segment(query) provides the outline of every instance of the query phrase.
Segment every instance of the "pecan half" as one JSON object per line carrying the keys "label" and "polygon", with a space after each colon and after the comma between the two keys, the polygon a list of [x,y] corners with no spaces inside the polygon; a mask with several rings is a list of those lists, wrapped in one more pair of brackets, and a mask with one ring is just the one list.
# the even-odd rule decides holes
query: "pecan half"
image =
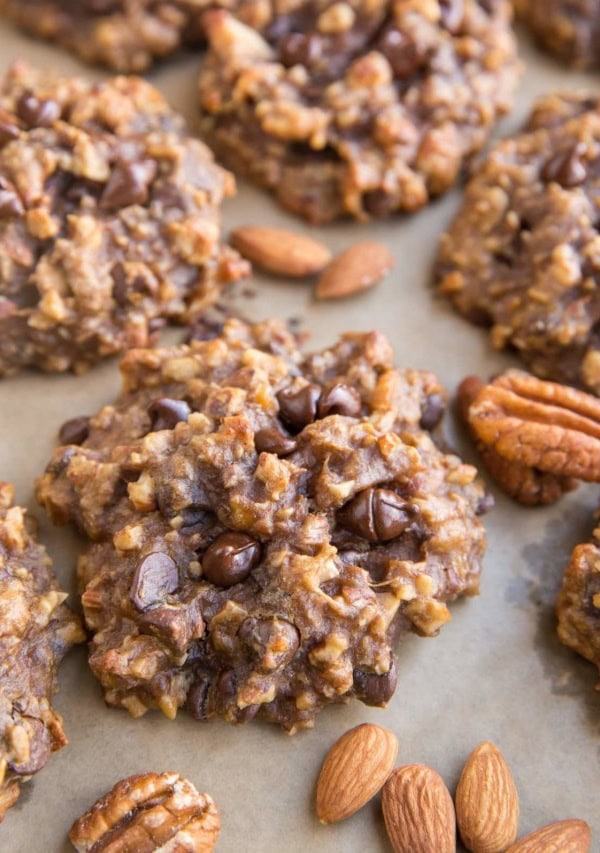
{"label": "pecan half", "polygon": [[[524,463],[514,458],[507,458],[501,454],[497,448],[488,444],[480,436],[472,420],[479,415],[481,400],[489,400],[490,396],[489,389],[509,374],[505,374],[487,386],[478,377],[470,376],[463,380],[457,391],[457,399],[460,416],[467,426],[488,472],[502,490],[515,500],[525,505],[545,505],[555,502],[565,493],[577,488],[577,483],[572,477],[541,470],[539,467]],[[538,380],[533,380],[543,385],[551,385]]]}
{"label": "pecan half", "polygon": [[152,773],[132,776],[120,781],[70,828],[69,837],[76,850],[85,853],[111,849],[111,853],[127,853],[137,851],[171,850],[180,853],[209,853],[214,847],[220,828],[219,814],[215,803],[208,795],[199,793],[191,783],[173,771],[160,774]]}

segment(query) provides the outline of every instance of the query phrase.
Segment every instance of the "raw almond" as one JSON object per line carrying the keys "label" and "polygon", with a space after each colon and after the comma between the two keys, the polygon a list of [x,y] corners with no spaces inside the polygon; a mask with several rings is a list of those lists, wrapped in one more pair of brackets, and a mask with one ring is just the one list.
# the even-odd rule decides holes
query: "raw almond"
{"label": "raw almond", "polygon": [[509,848],[505,853],[589,853],[591,842],[591,831],[589,826],[585,821],[576,819],[568,819],[551,823],[523,837]]}
{"label": "raw almond", "polygon": [[393,256],[386,246],[378,242],[369,240],[356,243],[334,258],[321,275],[316,285],[315,295],[319,299],[332,299],[341,298],[373,287],[393,268],[395,261]]}
{"label": "raw almond", "polygon": [[331,252],[325,245],[309,237],[283,229],[258,226],[247,226],[232,230],[229,241],[243,256],[261,268],[273,273],[291,277],[305,277],[321,271],[331,261]]}
{"label": "raw almond", "polygon": [[456,849],[456,825],[454,808],[450,794],[439,773],[424,765],[408,765],[396,769],[391,775],[383,788],[382,797],[383,814],[388,835],[395,853],[453,853]]}
{"label": "raw almond", "polygon": [[372,798],[382,787],[394,766],[398,749],[398,740],[394,733],[375,724],[365,723],[346,732],[332,747],[324,760],[317,784],[316,799],[317,816],[322,823],[332,823],[340,821],[352,815]]}
{"label": "raw almond", "polygon": [[467,849],[476,853],[501,853],[514,842],[518,831],[519,805],[518,793],[509,767],[503,756],[496,746],[489,742],[483,742],[471,753],[462,772],[457,788],[455,798],[457,819],[460,835]]}

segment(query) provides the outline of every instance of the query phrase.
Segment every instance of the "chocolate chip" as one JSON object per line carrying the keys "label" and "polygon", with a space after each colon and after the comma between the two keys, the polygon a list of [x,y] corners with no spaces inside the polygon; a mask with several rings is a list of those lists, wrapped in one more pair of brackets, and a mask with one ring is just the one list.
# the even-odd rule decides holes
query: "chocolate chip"
{"label": "chocolate chip", "polygon": [[24,212],[24,207],[19,197],[16,192],[10,189],[0,188],[0,218],[11,218],[17,216],[21,216]]}
{"label": "chocolate chip", "polygon": [[283,667],[291,660],[298,648],[300,643],[299,633],[295,626],[286,620],[274,618],[268,619],[260,619],[253,617],[248,617],[243,622],[238,631],[238,636],[251,652],[253,657],[257,660],[260,670],[264,672],[273,672]]}
{"label": "chocolate chip", "polygon": [[16,103],[16,111],[18,115],[29,128],[40,127],[49,127],[60,117],[61,109],[59,103],[51,99],[39,99],[31,92],[28,91],[23,93]]}
{"label": "chocolate chip", "polygon": [[376,673],[370,673],[359,669],[355,669],[353,674],[354,682],[354,688],[357,698],[369,706],[381,706],[386,704],[391,698],[396,690],[397,682],[397,670],[395,661],[392,657],[390,668],[388,672],[380,675]]}
{"label": "chocolate chip", "polygon": [[461,27],[464,17],[464,0],[439,0],[440,6],[441,21],[444,27],[452,34],[457,34]]}
{"label": "chocolate chip", "polygon": [[314,384],[310,384],[296,391],[290,388],[280,391],[277,395],[280,409],[279,414],[282,420],[292,431],[299,432],[316,419],[318,402],[321,395],[321,388]]}
{"label": "chocolate chip", "polygon": [[478,502],[475,511],[477,515],[481,515],[485,514],[493,509],[495,505],[495,501],[494,497],[490,492],[486,491],[482,497]]}
{"label": "chocolate chip", "polygon": [[174,428],[178,423],[187,421],[191,413],[191,409],[187,402],[183,400],[177,400],[169,398],[159,398],[151,403],[148,408],[148,413],[151,419],[151,431],[168,430]]}
{"label": "chocolate chip", "polygon": [[216,684],[215,691],[216,695],[215,700],[219,707],[221,713],[229,711],[228,717],[231,713],[231,705],[235,704],[234,717],[237,722],[247,722],[254,718],[262,706],[258,704],[247,706],[241,709],[237,705],[237,679],[234,670],[226,670],[220,674]]}
{"label": "chocolate chip", "polygon": [[362,204],[365,210],[373,216],[381,218],[385,217],[393,212],[397,204],[396,197],[384,190],[378,189],[369,191],[363,194]]}
{"label": "chocolate chip", "polygon": [[571,188],[580,185],[587,179],[587,168],[582,158],[586,151],[586,146],[580,142],[564,150],[558,152],[547,160],[541,168],[541,179],[546,182],[555,182],[566,188]]}
{"label": "chocolate chip", "polygon": [[321,56],[321,39],[315,34],[305,34],[297,32],[286,34],[279,43],[279,53],[282,64],[288,67],[296,65],[309,66]]}
{"label": "chocolate chip", "polygon": [[227,588],[244,581],[258,564],[260,560],[261,552],[259,543],[246,534],[238,532],[227,532],[220,535],[205,552],[202,561],[203,575],[211,583],[219,587]]}
{"label": "chocolate chip", "polygon": [[115,301],[120,307],[125,307],[128,302],[127,296],[128,294],[128,285],[126,272],[123,263],[118,262],[111,268],[111,275],[113,282],[112,294]]}
{"label": "chocolate chip", "polygon": [[114,167],[100,199],[100,207],[104,210],[109,210],[147,202],[149,195],[149,187],[156,175],[157,167],[155,161],[149,160],[138,163],[118,162]]}
{"label": "chocolate chip", "polygon": [[337,383],[324,392],[320,398],[317,409],[319,418],[323,418],[332,415],[337,415],[351,417],[359,417],[362,411],[362,400],[360,395],[355,389],[348,385],[341,383]]}
{"label": "chocolate chip", "polygon": [[88,438],[90,430],[90,418],[86,416],[80,416],[67,421],[60,427],[59,434],[60,443],[64,445],[80,445]]}
{"label": "chocolate chip", "polygon": [[188,710],[196,720],[204,722],[208,719],[208,700],[210,684],[210,680],[205,676],[200,676],[190,690],[187,697],[186,706]]}
{"label": "chocolate chip", "polygon": [[9,142],[19,137],[20,133],[18,126],[9,121],[0,118],[0,146],[4,146]]}
{"label": "chocolate chip", "polygon": [[339,523],[345,528],[362,536],[372,542],[381,542],[390,540],[399,536],[406,531],[412,522],[411,515],[412,511],[408,503],[395,492],[389,489],[369,487],[355,496],[351,501],[342,507],[338,514]]}
{"label": "chocolate chip", "polygon": [[443,396],[437,393],[434,393],[427,396],[423,404],[420,421],[421,428],[427,430],[431,430],[436,427],[441,420],[444,414],[446,404]]}
{"label": "chocolate chip", "polygon": [[212,340],[220,336],[224,327],[224,321],[210,320],[202,317],[195,320],[190,330],[188,341],[207,341]]}
{"label": "chocolate chip", "polygon": [[401,78],[407,77],[417,71],[421,64],[422,58],[413,40],[397,29],[391,29],[384,33],[377,46],[378,50],[386,57],[395,76]]}
{"label": "chocolate chip", "polygon": [[153,552],[141,560],[136,569],[129,593],[131,601],[138,610],[144,610],[154,604],[162,602],[167,594],[175,592],[179,584],[177,565],[169,555],[161,552]]}
{"label": "chocolate chip", "polygon": [[284,435],[276,429],[272,428],[265,428],[256,432],[254,438],[257,453],[267,452],[275,454],[280,457],[284,457],[295,451],[297,447],[297,442],[293,439]]}

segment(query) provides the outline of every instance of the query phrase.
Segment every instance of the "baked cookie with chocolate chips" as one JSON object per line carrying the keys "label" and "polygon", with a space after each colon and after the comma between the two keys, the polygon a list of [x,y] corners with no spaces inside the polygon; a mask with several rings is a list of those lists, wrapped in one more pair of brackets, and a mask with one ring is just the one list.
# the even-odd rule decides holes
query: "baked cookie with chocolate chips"
{"label": "baked cookie with chocolate chips", "polygon": [[139,78],[121,77],[94,84],[77,78],[61,78],[20,64],[13,66],[0,83],[0,376],[12,373],[25,366],[50,371],[83,370],[95,362],[128,347],[148,345],[165,321],[189,321],[217,297],[226,283],[247,272],[247,265],[235,252],[220,245],[219,207],[224,197],[234,192],[234,178],[214,163],[208,148],[188,134],[183,119],[171,110],[158,90]]}
{"label": "baked cookie with chocolate chips", "polygon": [[86,62],[103,65],[120,72],[143,72],[156,61],[174,53],[182,46],[193,46],[203,42],[201,15],[210,5],[231,8],[243,7],[248,21],[252,22],[261,4],[255,0],[156,0],[0,0],[0,12],[31,34],[55,42],[77,54]]}
{"label": "baked cookie with chocolate chips", "polygon": [[457,310],[473,323],[487,327],[494,348],[516,350],[531,371],[542,378],[582,386],[597,394],[600,390],[600,246],[598,200],[600,188],[600,99],[582,94],[556,94],[540,99],[523,131],[498,143],[478,166],[466,189],[463,204],[442,240],[435,269],[439,291],[449,296]]}
{"label": "baked cookie with chocolate chips", "polygon": [[381,334],[345,334],[334,347],[304,357],[284,325],[274,321],[251,326],[229,319],[218,336],[169,349],[129,351],[122,363],[124,386],[120,398],[80,426],[70,445],[59,446],[37,486],[37,496],[57,524],[73,521],[95,542],[81,558],[78,570],[86,623],[93,635],[89,664],[102,685],[109,705],[124,707],[135,717],[155,707],[172,719],[183,705],[200,721],[218,717],[239,723],[257,716],[293,730],[311,725],[321,707],[354,697],[372,705],[384,705],[394,693],[396,678],[393,648],[398,637],[409,630],[432,637],[450,617],[447,603],[460,595],[477,593],[485,535],[477,514],[489,505],[475,469],[439,447],[430,432],[442,418],[447,396],[431,373],[393,368],[390,346]]}
{"label": "baked cookie with chocolate chips", "polygon": [[13,504],[14,494],[9,484],[0,481],[0,620],[2,627],[0,634],[0,822],[19,796],[22,784],[43,768],[52,752],[60,749],[67,743],[60,715],[51,707],[51,699],[57,688],[57,669],[62,659],[73,644],[83,642],[84,636],[79,620],[64,603],[68,595],[61,591],[51,568],[51,562],[44,547],[37,541],[34,522],[27,517],[25,510]]}
{"label": "baked cookie with chocolate chips", "polygon": [[294,5],[282,0],[270,0],[270,20],[257,33],[221,9],[206,13],[205,22],[210,50],[200,74],[201,127],[209,143],[227,166],[273,191],[284,206],[318,224],[349,215],[362,220],[402,211],[415,211],[453,184],[469,155],[481,147],[497,117],[508,110],[518,69],[508,1],[496,0],[313,0]]}
{"label": "baked cookie with chocolate chips", "polygon": [[595,528],[591,542],[579,545],[574,550],[564,575],[563,584],[557,602],[558,636],[564,644],[593,663],[600,673],[600,528]]}
{"label": "baked cookie with chocolate chips", "polygon": [[516,12],[532,32],[540,45],[570,65],[580,68],[600,66],[600,0],[513,0]]}

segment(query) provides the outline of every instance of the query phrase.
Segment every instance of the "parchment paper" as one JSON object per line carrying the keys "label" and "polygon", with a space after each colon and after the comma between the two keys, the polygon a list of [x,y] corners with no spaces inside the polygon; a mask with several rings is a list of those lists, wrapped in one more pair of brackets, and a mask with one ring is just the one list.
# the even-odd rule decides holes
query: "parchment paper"
{"label": "parchment paper", "polygon": [[[399,763],[424,762],[439,770],[452,791],[468,752],[481,740],[493,740],[504,752],[513,769],[521,796],[521,833],[555,819],[580,816],[592,824],[595,851],[600,850],[600,700],[593,667],[561,646],[556,637],[552,606],[571,547],[589,535],[599,490],[584,487],[552,508],[526,510],[497,495],[497,509],[485,519],[490,539],[480,597],[455,604],[452,621],[434,641],[410,637],[399,650],[399,687],[387,710],[370,709],[357,702],[328,709],[318,719],[315,729],[290,738],[273,726],[253,723],[238,728],[219,723],[199,724],[182,711],[174,723],[155,713],[134,721],[124,712],[104,707],[100,689],[87,668],[83,647],[70,654],[61,670],[57,707],[63,715],[70,746],[53,756],[0,826],[0,850],[9,853],[48,853],[71,850],[66,835],[71,822],[120,778],[139,771],[176,769],[215,797],[222,814],[221,853],[338,853],[342,851],[390,851],[377,799],[342,825],[321,827],[313,814],[314,787],[321,761],[332,742],[349,727],[371,720],[395,730],[400,740]],[[452,392],[466,373],[489,374],[517,362],[492,352],[484,333],[468,325],[431,294],[429,272],[438,237],[461,199],[458,190],[416,215],[368,225],[345,224],[321,229],[318,234],[335,250],[369,236],[385,242],[397,255],[397,269],[378,289],[342,302],[315,303],[310,287],[256,276],[254,299],[240,291],[235,304],[250,318],[300,316],[315,348],[327,344],[343,330],[380,328],[391,338],[400,365],[433,369]],[[81,377],[28,374],[0,382],[0,477],[16,483],[17,497],[41,520],[41,532],[65,588],[72,589],[75,558],[81,543],[70,529],[54,530],[33,498],[33,481],[48,461],[60,424],[69,417],[91,413],[114,397],[120,383],[115,359]],[[535,95],[560,88],[597,87],[600,77],[567,72],[520,39],[525,67],[515,110],[499,131],[505,132],[521,123]],[[59,49],[27,39],[2,21],[0,25],[0,71],[19,56],[50,69],[101,77]],[[224,207],[225,226],[262,222],[311,231],[306,225],[281,211],[269,196],[250,186],[241,184],[238,196]],[[194,121],[197,57],[188,53],[148,75],[178,108]],[[467,442],[450,420],[447,436],[468,460],[475,459]]]}

